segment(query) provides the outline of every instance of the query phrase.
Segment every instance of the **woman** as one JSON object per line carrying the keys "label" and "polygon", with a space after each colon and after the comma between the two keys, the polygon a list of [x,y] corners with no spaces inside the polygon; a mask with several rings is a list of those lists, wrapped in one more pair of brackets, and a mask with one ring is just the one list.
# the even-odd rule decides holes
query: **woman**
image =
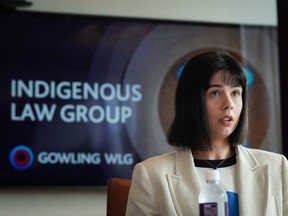
{"label": "woman", "polygon": [[205,181],[204,172],[208,169],[218,169],[221,176],[221,182],[228,194],[229,215],[255,216],[288,215],[288,163],[286,158],[282,155],[261,150],[244,148],[240,145],[244,143],[247,133],[247,99],[246,78],[240,63],[226,52],[206,52],[194,56],[186,65],[180,77],[176,91],[175,106],[175,118],[168,133],[168,143],[177,147],[177,151],[148,159],[136,165],[133,172],[132,183],[129,194],[126,215],[161,215],[165,216],[172,215],[199,215],[198,204],[198,196]]}

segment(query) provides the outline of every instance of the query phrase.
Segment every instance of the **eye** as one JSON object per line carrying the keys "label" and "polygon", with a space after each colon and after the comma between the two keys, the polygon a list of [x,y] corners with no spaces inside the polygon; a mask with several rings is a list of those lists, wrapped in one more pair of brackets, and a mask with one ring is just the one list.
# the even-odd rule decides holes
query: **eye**
{"label": "eye", "polygon": [[232,92],[232,95],[236,97],[236,96],[240,96],[241,95],[241,91],[237,90],[236,90]]}
{"label": "eye", "polygon": [[212,92],[211,90],[210,95],[216,97],[214,96],[219,96],[220,94],[220,92],[216,90],[213,91]]}

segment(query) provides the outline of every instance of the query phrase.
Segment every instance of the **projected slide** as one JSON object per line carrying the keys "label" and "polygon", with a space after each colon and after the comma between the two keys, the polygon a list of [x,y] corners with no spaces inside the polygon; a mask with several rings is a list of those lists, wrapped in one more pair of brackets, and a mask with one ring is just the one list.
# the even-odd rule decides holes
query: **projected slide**
{"label": "projected slide", "polygon": [[[249,92],[250,136],[244,145],[254,148],[260,148],[276,151],[281,150],[280,126],[279,101],[277,55],[277,42],[274,28],[245,27],[171,22],[96,17],[30,13],[1,14],[0,57],[1,116],[0,163],[1,170],[0,185],[106,185],[107,179],[113,177],[130,178],[135,164],[149,157],[173,151],[174,149],[166,143],[166,134],[174,115],[174,96],[179,74],[188,59],[201,51],[217,49],[225,49],[237,58],[243,63],[248,80]],[[267,43],[270,48],[266,49]]]}

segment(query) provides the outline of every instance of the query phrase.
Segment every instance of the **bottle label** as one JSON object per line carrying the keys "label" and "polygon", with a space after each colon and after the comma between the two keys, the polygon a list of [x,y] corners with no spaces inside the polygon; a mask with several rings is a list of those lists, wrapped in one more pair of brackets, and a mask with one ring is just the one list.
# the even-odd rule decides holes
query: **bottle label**
{"label": "bottle label", "polygon": [[217,203],[201,203],[200,205],[199,203],[200,212],[200,216],[217,216],[218,209],[217,207]]}
{"label": "bottle label", "polygon": [[229,214],[228,209],[228,202],[225,202],[225,216],[227,216],[229,215],[228,212]]}
{"label": "bottle label", "polygon": [[[217,203],[200,203],[199,206],[200,212],[200,216],[218,216],[218,208]],[[226,201],[225,204],[224,209],[225,207],[223,214],[226,216],[228,216],[228,204]]]}

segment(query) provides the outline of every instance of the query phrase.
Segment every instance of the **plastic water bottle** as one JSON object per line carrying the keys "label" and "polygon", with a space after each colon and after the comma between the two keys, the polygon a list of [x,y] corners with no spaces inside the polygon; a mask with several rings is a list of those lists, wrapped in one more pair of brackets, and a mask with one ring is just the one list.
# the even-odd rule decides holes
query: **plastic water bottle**
{"label": "plastic water bottle", "polygon": [[227,194],[223,188],[220,183],[220,176],[219,171],[215,170],[207,170],[206,175],[206,183],[202,189],[199,195],[199,210],[200,216],[228,216],[228,201]]}

